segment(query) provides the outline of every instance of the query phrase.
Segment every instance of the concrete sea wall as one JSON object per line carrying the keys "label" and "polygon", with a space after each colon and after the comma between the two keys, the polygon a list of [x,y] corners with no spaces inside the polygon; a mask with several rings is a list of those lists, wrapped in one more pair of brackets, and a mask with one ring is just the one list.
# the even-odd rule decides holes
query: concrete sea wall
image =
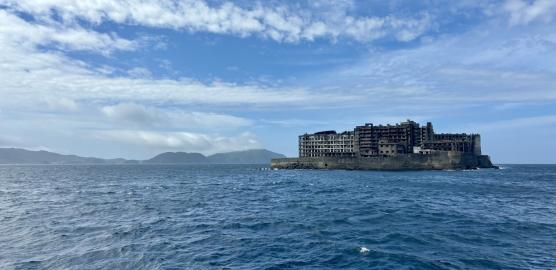
{"label": "concrete sea wall", "polygon": [[424,155],[416,154],[411,154],[392,156],[362,157],[354,158],[318,157],[287,158],[273,159],[271,162],[271,167],[281,169],[336,169],[359,170],[441,170],[452,169],[457,170],[466,169],[489,168],[495,168],[491,162],[489,156],[483,155],[478,156],[470,153],[452,152],[436,152],[436,153]]}

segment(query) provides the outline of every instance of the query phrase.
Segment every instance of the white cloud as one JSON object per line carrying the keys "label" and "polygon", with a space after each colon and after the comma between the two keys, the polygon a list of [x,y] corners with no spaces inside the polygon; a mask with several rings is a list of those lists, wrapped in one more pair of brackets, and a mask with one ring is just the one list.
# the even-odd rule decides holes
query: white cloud
{"label": "white cloud", "polygon": [[73,100],[71,99],[65,98],[61,98],[59,99],[47,99],[46,102],[49,109],[55,111],[63,111],[70,112],[77,111],[79,108],[79,104]]}
{"label": "white cloud", "polygon": [[[59,15],[67,22],[73,22],[79,19],[98,24],[105,21],[128,24],[134,24],[160,28],[183,29],[195,32],[200,31],[223,34],[230,34],[242,36],[257,35],[278,41],[295,42],[302,40],[311,41],[318,38],[325,38],[336,39],[340,37],[349,37],[361,41],[368,41],[389,35],[402,41],[412,40],[423,34],[430,24],[427,15],[420,18],[371,17],[356,17],[345,14],[351,6],[346,4],[332,5],[326,5],[325,12],[318,8],[311,11],[294,6],[290,7],[286,6],[268,7],[259,3],[248,8],[244,8],[230,2],[225,2],[219,5],[210,5],[206,2],[189,0],[179,1],[168,0],[150,1],[131,0],[127,1],[100,1],[84,0],[80,1],[64,0],[34,1],[30,0],[4,0],[5,4],[13,9],[31,14],[39,18],[50,19],[53,13]],[[318,5],[322,10],[324,5]]]}
{"label": "white cloud", "polygon": [[138,78],[149,78],[153,75],[152,74],[148,69],[139,67],[136,67],[131,69],[127,72],[131,77]]}
{"label": "white cloud", "polygon": [[178,110],[166,108],[164,109],[152,107],[148,107],[133,103],[121,103],[113,106],[105,106],[101,108],[101,112],[110,119],[120,122],[141,126],[150,127],[182,129],[195,130],[214,130],[235,128],[248,126],[252,124],[250,120],[243,118],[222,114],[198,112],[186,112]]}
{"label": "white cloud", "polygon": [[160,132],[148,131],[126,130],[111,130],[107,131],[100,131],[95,134],[96,138],[131,145],[137,145],[156,149],[159,151],[176,151],[199,152],[205,154],[209,154],[234,151],[263,148],[258,139],[252,133],[244,133],[235,137],[229,137],[197,133],[185,132]]}
{"label": "white cloud", "polygon": [[7,98],[0,99],[0,105],[18,107],[31,107],[41,105],[43,100],[72,100],[86,103],[124,101],[169,103],[180,104],[225,104],[229,105],[248,104],[259,106],[294,104],[301,105],[309,103],[314,104],[329,104],[341,101],[356,100],[355,96],[320,93],[312,93],[305,89],[274,88],[251,84],[243,86],[224,82],[203,83],[185,78],[176,80],[166,79],[154,79],[147,77],[113,77],[102,68],[98,71],[84,63],[55,52],[42,50],[38,47],[48,44],[52,40],[45,35],[28,42],[27,37],[32,38],[34,34],[24,30],[13,32],[11,28],[17,29],[20,23],[30,25],[15,16],[0,10],[0,19],[6,24],[0,24],[0,46],[3,50],[0,54],[0,80],[2,84],[0,95]]}
{"label": "white cloud", "polygon": [[[129,70],[134,77],[115,77],[111,76],[109,67],[93,68],[80,61],[74,60],[60,53],[42,49],[42,47],[54,43],[58,46],[78,49],[109,52],[113,50],[134,48],[130,42],[108,35],[84,30],[80,28],[58,28],[32,24],[4,10],[0,10],[0,46],[3,50],[0,54],[0,80],[2,84],[0,95],[7,97],[0,100],[0,105],[18,107],[34,107],[42,105],[44,100],[57,101],[50,105],[66,105],[65,108],[74,107],[71,101],[90,102],[112,102],[117,101],[151,102],[183,104],[225,104],[229,105],[248,104],[260,106],[294,104],[329,104],[340,101],[355,100],[355,96],[320,93],[315,94],[305,89],[290,89],[274,88],[251,84],[242,86],[225,82],[203,83],[185,78],[176,80],[150,78],[148,70],[137,68]],[[82,34],[88,38],[81,38]]]}
{"label": "white cloud", "polygon": [[6,67],[0,75],[3,86],[0,90],[0,95],[12,97],[10,99],[0,100],[0,103],[23,104],[30,104],[34,99],[48,97],[58,100],[62,98],[85,101],[102,101],[167,102],[178,104],[213,104],[228,105],[249,104],[257,106],[334,104],[342,101],[357,100],[355,96],[351,95],[329,94],[325,93],[319,94],[303,89],[274,88],[257,85],[237,85],[229,83],[216,82],[207,84],[187,79],[178,80],[139,78],[112,77],[90,71],[78,63],[55,54],[32,52],[14,51],[0,55],[0,61],[5,59],[4,63],[15,63]]}
{"label": "white cloud", "polygon": [[6,45],[17,47],[32,48],[41,45],[43,46],[50,45],[63,49],[93,51],[108,54],[115,50],[131,50],[135,49],[137,45],[132,41],[120,38],[114,34],[106,34],[84,29],[78,26],[68,26],[60,24],[44,24],[30,23],[9,12],[0,9],[0,42]]}
{"label": "white cloud", "polygon": [[[118,105],[111,107],[107,106],[103,107],[109,116],[97,111],[89,111],[94,106],[84,106],[77,112],[58,114],[39,112],[24,112],[8,109],[6,114],[0,114],[0,147],[15,147],[33,149],[45,145],[55,152],[77,154],[86,156],[139,158],[144,159],[165,151],[183,151],[209,153],[249,149],[263,147],[256,136],[250,133],[243,133],[247,129],[252,128],[249,120],[221,114],[203,113],[194,112],[189,113],[158,108],[139,106],[135,110],[131,104],[128,109],[124,109],[127,105]],[[158,123],[142,122],[142,116]]]}
{"label": "white cloud", "polygon": [[[58,149],[78,149],[118,155],[125,152],[141,157],[140,146],[148,145],[153,153],[163,150],[218,152],[260,147],[258,139],[249,133],[237,136],[235,128],[258,129],[250,120],[231,115],[200,112],[225,110],[249,112],[261,117],[270,117],[274,120],[266,125],[285,125],[289,127],[263,132],[292,136],[295,146],[295,126],[303,130],[337,123],[330,119],[361,117],[362,121],[397,122],[403,117],[388,118],[388,115],[438,115],[446,118],[460,106],[477,106],[504,104],[526,104],[550,103],[556,100],[556,67],[553,63],[556,37],[550,27],[532,22],[552,22],[555,14],[553,1],[508,1],[503,16],[509,15],[512,24],[521,27],[508,27],[482,22],[474,29],[442,36],[431,36],[428,42],[418,46],[372,51],[362,63],[342,63],[343,68],[324,74],[310,74],[311,78],[302,81],[304,87],[271,87],[258,84],[237,84],[222,82],[203,82],[186,78],[178,79],[154,79],[146,69],[131,68],[125,76],[118,76],[112,66],[93,66],[73,59],[65,52],[74,50],[108,54],[121,50],[137,50],[147,39],[129,40],[112,33],[102,33],[94,30],[106,25],[128,25],[233,35],[242,37],[255,36],[282,42],[300,42],[321,39],[335,40],[345,38],[366,42],[382,38],[403,41],[418,40],[434,29],[438,13],[432,9],[408,16],[357,16],[352,11],[355,6],[347,0],[341,3],[322,1],[309,4],[320,8],[305,10],[295,5],[270,7],[265,2],[249,7],[229,3],[217,4],[200,1],[146,1],[0,0],[0,106],[3,110],[1,124],[3,134],[21,136],[30,145],[48,145]],[[551,115],[546,118],[517,120],[517,123],[554,123]],[[280,121],[281,117],[317,118],[315,122]],[[95,147],[80,144],[91,132],[97,136],[91,140]],[[52,111],[71,112],[63,114],[44,113],[45,108]],[[492,16],[500,16],[501,12],[489,12]],[[171,66],[167,63],[160,63],[165,69]],[[311,112],[308,107],[321,109]],[[219,125],[229,130],[218,130]],[[182,108],[199,108],[186,111]],[[341,106],[347,110],[337,110]]]}
{"label": "white cloud", "polygon": [[523,24],[527,24],[533,21],[538,20],[546,22],[550,22],[556,15],[556,1],[552,0],[536,0],[532,1],[516,0],[507,0],[503,7],[504,10],[510,14],[510,23],[513,25]]}
{"label": "white cloud", "polygon": [[[64,50],[82,50],[108,53],[117,50],[134,50],[137,43],[133,41],[125,41],[117,36],[86,30],[77,24],[52,22],[48,20],[26,21],[7,10],[0,10],[0,82],[0,106],[3,111],[1,124],[3,132],[8,135],[25,139],[19,146],[48,145],[59,151],[86,155],[119,156],[124,152],[129,156],[142,157],[165,150],[199,151],[205,153],[239,150],[263,147],[255,136],[248,133],[236,136],[237,128],[250,127],[251,120],[231,115],[179,110],[189,105],[204,108],[208,104],[213,109],[223,106],[239,106],[247,105],[251,107],[280,106],[295,106],[303,108],[310,106],[333,105],[361,99],[355,96],[343,93],[334,94],[317,92],[301,88],[268,87],[256,84],[239,85],[225,82],[204,83],[186,78],[178,79],[154,79],[145,75],[145,71],[137,69],[129,71],[136,77],[114,77],[113,69],[108,66],[93,67],[81,61],[75,60],[64,54]],[[151,146],[147,152],[140,150],[142,145]],[[81,142],[88,137],[93,146]],[[121,142],[128,146],[119,147]],[[94,139],[89,136],[96,133]]]}

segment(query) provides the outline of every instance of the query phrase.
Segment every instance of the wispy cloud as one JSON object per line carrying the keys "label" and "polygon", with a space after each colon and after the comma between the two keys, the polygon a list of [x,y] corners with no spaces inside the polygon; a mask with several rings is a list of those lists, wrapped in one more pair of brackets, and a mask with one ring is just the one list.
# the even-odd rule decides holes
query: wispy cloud
{"label": "wispy cloud", "polygon": [[279,88],[253,84],[243,85],[223,82],[203,83],[189,78],[175,79],[155,79],[147,77],[114,77],[98,71],[84,63],[54,52],[42,51],[38,48],[41,44],[37,42],[32,46],[20,46],[13,36],[6,33],[1,34],[0,45],[3,49],[0,58],[2,65],[0,80],[4,83],[0,89],[0,94],[11,98],[0,100],[0,104],[20,107],[31,106],[36,106],[39,100],[59,100],[64,99],[76,101],[127,101],[190,104],[222,104],[226,105],[249,104],[261,106],[292,104],[302,105],[307,103],[316,104],[328,104],[339,101],[356,100],[355,96],[326,93],[315,93],[303,88]]}
{"label": "wispy cloud", "polygon": [[76,25],[68,25],[57,23],[44,24],[30,23],[11,13],[5,10],[0,9],[0,35],[3,45],[14,46],[29,48],[34,48],[38,46],[45,46],[49,45],[63,49],[99,52],[105,54],[109,54],[115,50],[132,50],[137,47],[137,43],[133,41],[118,37],[116,34],[107,34],[85,29]]}
{"label": "wispy cloud", "polygon": [[150,72],[143,68],[137,67],[130,70],[131,77],[115,77],[91,67],[87,64],[51,50],[43,50],[44,46],[53,45],[75,49],[109,51],[133,49],[133,42],[113,36],[75,28],[58,28],[32,24],[0,8],[0,45],[2,49],[0,56],[1,68],[0,79],[3,83],[0,93],[11,98],[0,100],[0,104],[8,104],[25,107],[25,103],[35,107],[39,100],[63,100],[79,102],[84,100],[109,101],[138,101],[167,102],[187,104],[197,103],[214,104],[255,104],[259,106],[283,104],[328,103],[332,100],[342,100],[357,99],[352,96],[321,93],[317,95],[303,88],[292,89],[267,87],[263,85],[239,85],[223,82],[203,83],[189,78],[175,79],[154,79],[150,77]]}
{"label": "wispy cloud", "polygon": [[478,123],[474,124],[474,128],[482,132],[488,132],[504,130],[513,130],[525,128],[538,127],[552,127],[556,126],[556,115],[540,115],[542,116],[524,117],[520,117],[504,120],[496,121],[485,123]]}
{"label": "wispy cloud", "polygon": [[518,0],[507,0],[503,7],[504,11],[508,12],[510,16],[510,22],[512,25],[527,24],[536,21],[551,22],[556,16],[556,1],[550,0],[536,0],[532,1]]}
{"label": "wispy cloud", "polygon": [[381,108],[389,108],[401,105],[420,104],[427,108],[436,107],[444,111],[446,105],[463,106],[498,103],[542,102],[556,100],[556,70],[553,64],[556,43],[552,40],[550,28],[540,27],[530,28],[527,34],[518,29],[508,29],[495,23],[486,23],[485,27],[479,27],[463,34],[443,37],[417,47],[387,51],[372,51],[358,63],[342,66],[319,77],[321,80],[309,82],[316,86],[333,86],[346,88],[362,93],[369,98],[368,102]]}
{"label": "wispy cloud", "polygon": [[98,24],[107,21],[118,23],[139,25],[159,28],[182,29],[194,32],[198,31],[243,36],[255,35],[274,40],[287,42],[310,41],[320,38],[336,39],[342,37],[346,37],[361,41],[368,41],[384,37],[392,37],[400,41],[411,41],[425,33],[432,24],[429,14],[419,14],[413,17],[378,16],[372,17],[363,17],[347,14],[346,5],[331,5],[324,11],[317,9],[311,11],[298,6],[289,6],[285,5],[270,7],[260,3],[245,8],[228,1],[217,4],[210,4],[205,1],[194,1],[190,0],[180,1],[167,0],[155,1],[141,1],[137,0],[112,2],[83,0],[79,1],[60,0],[54,1],[4,0],[4,4],[13,9],[33,15],[37,18],[50,20],[54,14],[58,15],[66,22],[74,22],[79,19]]}

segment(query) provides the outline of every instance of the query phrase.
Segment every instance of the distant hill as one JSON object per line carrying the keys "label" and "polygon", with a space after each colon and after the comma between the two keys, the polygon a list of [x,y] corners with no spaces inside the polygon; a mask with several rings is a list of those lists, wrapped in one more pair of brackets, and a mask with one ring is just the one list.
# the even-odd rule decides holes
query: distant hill
{"label": "distant hill", "polygon": [[199,153],[173,152],[168,152],[160,154],[148,160],[142,161],[132,160],[128,160],[120,158],[116,159],[105,159],[90,157],[82,157],[74,155],[66,155],[45,151],[33,151],[15,148],[0,148],[0,164],[138,164],[142,163],[155,164],[268,164],[272,158],[280,158],[286,156],[263,149],[259,149],[215,154],[207,157]]}
{"label": "distant hill", "polygon": [[74,155],[64,155],[46,151],[33,151],[15,148],[0,148],[0,164],[114,164],[137,163],[137,161],[133,161],[122,159],[105,159],[90,157],[82,157]]}
{"label": "distant hill", "polygon": [[166,152],[158,155],[148,160],[145,160],[144,163],[168,164],[176,164],[187,163],[194,164],[203,163],[207,163],[207,157],[199,153],[175,152]]}
{"label": "distant hill", "polygon": [[205,156],[199,153],[173,152],[168,152],[160,154],[148,160],[143,163],[169,164],[265,164],[270,163],[271,158],[281,158],[286,156],[263,149],[255,149],[253,150],[237,151],[224,153],[220,153],[208,156]]}

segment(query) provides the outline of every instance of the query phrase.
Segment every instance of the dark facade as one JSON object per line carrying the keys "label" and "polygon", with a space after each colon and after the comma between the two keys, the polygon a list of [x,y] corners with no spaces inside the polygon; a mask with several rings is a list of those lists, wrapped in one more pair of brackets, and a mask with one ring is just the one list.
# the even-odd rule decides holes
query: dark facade
{"label": "dark facade", "polygon": [[359,157],[388,156],[406,154],[430,154],[436,151],[452,151],[466,153],[471,153],[477,155],[481,155],[480,140],[480,135],[476,134],[435,134],[433,128],[432,123],[428,122],[425,126],[421,126],[417,123],[410,120],[394,125],[375,125],[368,123],[362,126],[355,127],[353,131],[348,131],[340,133],[333,131],[325,131],[312,134],[304,134],[299,137],[299,157]]}

